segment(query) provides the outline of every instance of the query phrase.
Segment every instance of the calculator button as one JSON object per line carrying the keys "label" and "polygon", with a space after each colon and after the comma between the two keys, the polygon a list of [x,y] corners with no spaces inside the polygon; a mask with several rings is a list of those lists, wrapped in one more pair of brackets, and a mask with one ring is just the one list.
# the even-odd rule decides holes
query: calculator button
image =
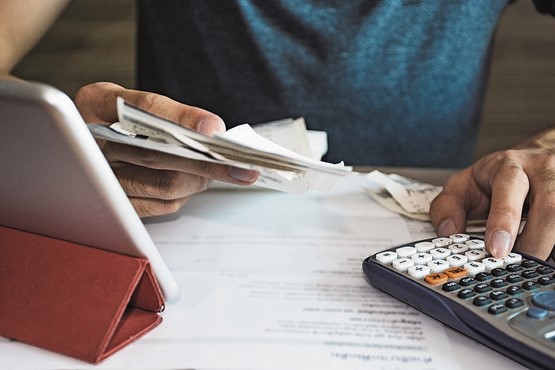
{"label": "calculator button", "polygon": [[449,278],[454,279],[458,279],[466,276],[467,275],[467,271],[463,268],[457,267],[450,267],[443,272],[448,275]]}
{"label": "calculator button", "polygon": [[542,277],[537,280],[537,281],[540,285],[547,286],[555,283],[555,279],[554,277],[546,276],[542,276]]}
{"label": "calculator button", "polygon": [[510,298],[505,302],[505,306],[511,309],[518,308],[524,306],[524,304],[523,300],[516,298]]}
{"label": "calculator button", "polygon": [[483,283],[478,283],[474,288],[474,290],[478,293],[483,293],[488,292],[492,290],[492,288],[489,284]]}
{"label": "calculator button", "polygon": [[487,255],[485,251],[481,250],[470,250],[466,252],[465,253],[466,258],[467,257],[469,261],[477,261],[482,259],[486,257]]}
{"label": "calculator button", "polygon": [[448,248],[452,253],[456,254],[460,254],[465,252],[469,250],[469,248],[467,245],[459,243],[455,244],[453,244],[448,247]]}
{"label": "calculator button", "polygon": [[412,266],[408,268],[407,272],[413,277],[417,279],[425,278],[424,277],[429,274],[430,274],[431,270],[429,267],[420,265],[415,265],[417,266]]}
{"label": "calculator button", "polygon": [[493,268],[495,269],[491,270],[491,274],[495,277],[498,277],[503,276],[508,274],[508,271],[506,269],[500,268]]}
{"label": "calculator button", "polygon": [[512,273],[514,274],[512,274],[508,275],[506,279],[509,283],[517,283],[523,281],[524,281],[524,279],[521,275]]}
{"label": "calculator button", "polygon": [[437,273],[437,272],[441,272],[450,267],[449,263],[447,261],[443,260],[436,260],[428,262],[427,266],[430,267],[431,271]]}
{"label": "calculator button", "polygon": [[498,288],[502,288],[508,286],[508,282],[503,279],[495,279],[491,281],[490,284],[492,287],[498,289]]}
{"label": "calculator button", "polygon": [[433,260],[433,258],[431,254],[427,253],[416,253],[411,256],[412,261],[413,260],[415,264],[420,265],[424,265]]}
{"label": "calculator button", "polygon": [[436,248],[429,251],[430,255],[432,255],[433,259],[439,260],[440,259],[444,259],[451,254],[451,251],[449,249],[443,248]]}
{"label": "calculator button", "polygon": [[492,279],[493,278],[491,274],[484,272],[480,272],[475,275],[475,279],[479,281],[487,281]]}
{"label": "calculator button", "polygon": [[386,264],[390,263],[398,258],[397,254],[394,252],[390,251],[386,251],[386,252],[377,253],[376,258],[378,261],[383,263]]}
{"label": "calculator button", "polygon": [[504,264],[503,260],[499,258],[487,257],[489,258],[483,258],[481,262],[485,264],[486,268],[486,271],[490,272],[492,270],[496,268],[502,267]]}
{"label": "calculator button", "polygon": [[478,296],[473,300],[473,304],[477,306],[484,306],[489,304],[492,303],[491,299],[487,298],[489,297],[482,296]]}
{"label": "calculator button", "polygon": [[532,298],[532,300],[533,304],[544,309],[551,311],[555,311],[555,291],[543,291],[545,292],[536,293]]}
{"label": "calculator button", "polygon": [[509,310],[507,308],[505,305],[499,304],[492,304],[488,309],[488,311],[490,314],[497,315],[505,312]]}
{"label": "calculator button", "polygon": [[448,279],[448,275],[441,273],[434,273],[426,276],[424,280],[429,284],[432,285],[436,285],[445,283]]}
{"label": "calculator button", "polygon": [[472,289],[466,288],[458,292],[457,296],[460,298],[465,299],[475,296],[476,294]]}
{"label": "calculator button", "polygon": [[477,282],[474,278],[470,277],[465,277],[460,280],[459,283],[462,286],[470,286],[476,284]]}
{"label": "calculator button", "polygon": [[460,289],[461,287],[460,285],[455,282],[451,281],[444,284],[443,283],[442,290],[448,292],[452,292]]}
{"label": "calculator button", "polygon": [[520,288],[522,287],[514,286],[510,286],[506,291],[507,293],[511,295],[515,295],[519,294],[524,293],[524,289]]}
{"label": "calculator button", "polygon": [[410,267],[414,265],[414,261],[410,259],[406,258],[399,258],[401,259],[394,260],[392,263],[393,268],[398,271],[405,271]]}
{"label": "calculator button", "polygon": [[526,315],[529,317],[535,319],[543,319],[548,316],[548,311],[541,308],[535,307],[531,307],[527,310]]}
{"label": "calculator button", "polygon": [[469,275],[474,276],[479,273],[485,271],[485,267],[482,263],[478,262],[469,262],[464,265],[464,267],[469,273]]}
{"label": "calculator button", "polygon": [[514,263],[515,264],[510,264],[506,266],[507,271],[512,272],[517,272],[523,270],[523,268],[520,264]]}
{"label": "calculator button", "polygon": [[532,260],[526,260],[521,263],[522,267],[526,268],[530,268],[537,267],[539,264],[536,262]]}
{"label": "calculator button", "polygon": [[522,284],[522,288],[523,288],[526,290],[534,290],[540,288],[540,285],[537,283],[533,281],[527,281]]}
{"label": "calculator button", "polygon": [[521,262],[522,260],[522,256],[519,254],[513,252],[511,253],[510,253],[506,256],[503,259],[505,265],[515,264]]}
{"label": "calculator button", "polygon": [[450,263],[451,266],[458,267],[464,266],[464,264],[468,262],[468,258],[466,256],[457,254],[447,256],[445,260]]}
{"label": "calculator button", "polygon": [[508,298],[508,294],[502,291],[494,291],[490,294],[490,298],[491,298],[495,301],[499,301]]}
{"label": "calculator button", "polygon": [[453,234],[455,235],[450,235],[449,238],[455,243],[461,243],[466,241],[470,239],[470,236],[466,234]]}
{"label": "calculator button", "polygon": [[485,244],[483,240],[473,239],[465,241],[467,242],[464,243],[469,246],[470,249],[483,249],[485,246]]}
{"label": "calculator button", "polygon": [[539,274],[544,275],[549,274],[555,271],[554,270],[554,269],[548,266],[543,265],[539,267],[536,270]]}
{"label": "calculator button", "polygon": [[535,278],[539,276],[539,274],[537,271],[531,270],[526,270],[528,271],[523,271],[521,274],[522,277],[526,279],[530,279]]}
{"label": "calculator button", "polygon": [[436,247],[436,246],[434,243],[430,242],[419,242],[414,245],[416,248],[418,252],[427,252],[432,249]]}
{"label": "calculator button", "polygon": [[435,244],[436,247],[442,247],[447,246],[453,243],[452,239],[443,237],[439,238],[436,238],[431,240],[431,242]]}
{"label": "calculator button", "polygon": [[417,251],[415,247],[408,246],[404,246],[399,248],[398,248],[394,251],[397,253],[400,258],[405,258],[410,256],[416,253]]}

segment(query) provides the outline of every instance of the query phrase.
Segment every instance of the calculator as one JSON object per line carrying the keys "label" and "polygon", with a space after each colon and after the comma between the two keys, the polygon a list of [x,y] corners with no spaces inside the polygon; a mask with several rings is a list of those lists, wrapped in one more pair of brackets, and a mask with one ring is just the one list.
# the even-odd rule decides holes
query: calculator
{"label": "calculator", "polygon": [[555,369],[555,269],[545,262],[529,256],[513,252],[504,258],[494,258],[486,252],[484,239],[464,234],[456,234],[449,237],[432,238],[403,244],[367,257],[363,262],[363,270],[367,279],[372,285],[381,290],[531,369]]}

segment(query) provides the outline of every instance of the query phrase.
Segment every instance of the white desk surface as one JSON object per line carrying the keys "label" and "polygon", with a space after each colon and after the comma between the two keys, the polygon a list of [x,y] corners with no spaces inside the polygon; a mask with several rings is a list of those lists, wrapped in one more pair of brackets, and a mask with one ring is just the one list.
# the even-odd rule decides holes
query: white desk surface
{"label": "white desk surface", "polygon": [[[288,343],[277,344],[276,337],[264,337],[264,333],[257,333],[252,320],[265,320],[259,326],[267,325],[284,311],[290,310],[294,321],[295,301],[290,301],[276,309],[267,305],[266,313],[248,306],[264,301],[264,297],[246,304],[220,286],[205,282],[204,277],[221,279],[221,269],[214,274],[206,269],[216,264],[236,264],[240,270],[254,266],[253,276],[260,277],[259,282],[268,277],[261,275],[269,272],[275,274],[266,280],[281,281],[276,273],[283,274],[273,262],[282,258],[292,273],[285,277],[303,273],[306,260],[314,259],[350,263],[356,283],[366,291],[367,283],[359,280],[361,256],[371,250],[364,246],[350,261],[344,256],[346,249],[335,248],[333,253],[327,257],[321,250],[308,247],[293,249],[279,241],[286,236],[289,243],[297,236],[318,237],[324,248],[328,234],[342,242],[340,234],[334,234],[335,230],[356,234],[358,242],[374,236],[372,231],[365,230],[368,220],[376,220],[384,230],[376,230],[389,238],[406,238],[409,234],[403,220],[399,217],[379,221],[379,216],[367,214],[368,196],[360,190],[302,196],[263,191],[232,191],[215,189],[196,196],[177,215],[146,221],[147,228],[160,249],[170,268],[183,284],[181,303],[167,307],[165,321],[160,327],[94,368],[226,368],[226,359],[235,359],[232,368],[276,369],[277,364],[287,364],[286,357],[296,353],[295,366],[283,366],[280,368],[330,368],[330,358],[309,357],[319,350],[317,346],[300,341],[301,353]],[[442,330],[442,326],[433,320],[428,321],[440,338],[449,338],[445,345],[450,357],[440,359],[441,366],[425,367],[432,369],[452,369],[471,370],[491,368],[524,369],[520,365],[449,328]],[[36,369],[89,368],[86,364],[25,345],[6,341],[0,338],[0,367]],[[421,169],[379,168],[385,172],[392,172],[430,183],[441,184],[453,172],[449,170]],[[246,229],[254,241],[264,245],[268,234],[279,247],[265,250],[253,248],[252,240],[243,242],[243,234],[236,232]],[[241,355],[232,346],[246,350],[245,356],[262,356],[257,350],[263,350],[273,361],[261,357],[256,367],[253,361],[241,362]],[[229,343],[217,342],[220,330],[231,338]],[[387,230],[391,225],[399,225],[399,236]],[[187,351],[200,360],[194,363],[187,362]],[[371,361],[355,368],[376,368]],[[394,367],[385,366],[380,369],[405,369],[410,367],[398,365]],[[263,340],[247,341],[259,334]],[[436,355],[441,357],[441,349],[434,347]],[[274,350],[274,341],[283,352]],[[375,206],[375,213],[386,212]],[[188,337],[177,338],[188,335],[197,328],[197,332]],[[187,318],[187,312],[199,315]],[[410,369],[424,369],[413,364]],[[428,343],[434,343],[434,338],[428,338]],[[348,248],[357,249],[356,243]],[[423,315],[421,319],[427,321],[427,316]],[[378,349],[373,354],[381,354]]]}

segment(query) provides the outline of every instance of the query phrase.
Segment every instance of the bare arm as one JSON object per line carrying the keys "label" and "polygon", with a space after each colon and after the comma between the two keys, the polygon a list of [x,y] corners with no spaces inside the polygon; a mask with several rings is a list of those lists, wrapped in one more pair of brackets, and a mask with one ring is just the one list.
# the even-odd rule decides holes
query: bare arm
{"label": "bare arm", "polygon": [[9,73],[19,61],[35,44],[44,34],[68,4],[72,0],[0,0],[0,78],[4,78],[9,77]]}

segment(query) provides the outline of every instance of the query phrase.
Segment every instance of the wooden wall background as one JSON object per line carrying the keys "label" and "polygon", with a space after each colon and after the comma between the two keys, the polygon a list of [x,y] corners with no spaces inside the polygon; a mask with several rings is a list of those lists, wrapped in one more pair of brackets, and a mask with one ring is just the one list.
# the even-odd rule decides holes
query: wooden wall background
{"label": "wooden wall background", "polygon": [[[483,117],[483,122],[476,152],[477,157],[514,144],[526,137],[543,129],[555,126],[555,18],[537,13],[530,0],[520,0],[507,10],[498,29],[491,72]],[[41,41],[21,62],[14,71],[16,75],[26,79],[42,81],[56,86],[71,96],[84,84],[97,81],[112,81],[128,87],[134,87],[135,0],[75,0]]]}

